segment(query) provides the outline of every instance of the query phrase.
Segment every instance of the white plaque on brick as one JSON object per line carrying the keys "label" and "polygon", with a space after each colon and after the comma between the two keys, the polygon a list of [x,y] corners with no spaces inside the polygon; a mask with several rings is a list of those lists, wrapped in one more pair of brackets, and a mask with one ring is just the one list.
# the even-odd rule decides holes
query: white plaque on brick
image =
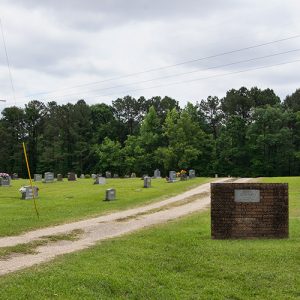
{"label": "white plaque on brick", "polygon": [[235,189],[234,192],[234,201],[237,202],[246,202],[244,203],[251,202],[260,202],[260,190],[248,189]]}

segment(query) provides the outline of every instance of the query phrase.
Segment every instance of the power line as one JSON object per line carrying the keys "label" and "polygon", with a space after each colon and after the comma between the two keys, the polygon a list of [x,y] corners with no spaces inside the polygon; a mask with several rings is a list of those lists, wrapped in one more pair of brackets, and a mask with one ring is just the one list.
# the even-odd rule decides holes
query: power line
{"label": "power line", "polygon": [[[294,60],[275,64],[264,66],[253,68],[246,69],[232,72],[220,74],[213,75],[211,76],[199,78],[188,80],[166,84],[159,85],[143,88],[133,89],[124,91],[123,94],[126,94],[130,92],[134,92],[137,91],[150,89],[163,87],[176,85],[205,80],[214,78],[227,76],[242,73],[244,73],[257,70],[269,68],[277,66],[285,65],[293,63],[300,62],[300,59],[296,59],[298,60]],[[115,93],[110,93],[112,94],[101,95],[98,97],[103,97],[117,94]]]}
{"label": "power line", "polygon": [[51,94],[62,91],[92,85],[98,84],[110,81],[118,80],[119,79],[131,77],[143,74],[172,68],[183,65],[201,61],[222,56],[239,52],[243,51],[257,48],[277,43],[293,39],[299,38],[300,34],[289,37],[280,39],[267,42],[246,47],[228,51],[216,54],[195,59],[185,61],[170,65],[154,68],[142,71],[131,73],[110,78],[99,81],[82,84],[64,88],[53,91],[44,92],[32,94],[28,95],[28,97]]}
{"label": "power line", "polygon": [[[133,82],[130,83],[117,85],[103,88],[91,90],[87,90],[80,93],[98,91],[100,91],[124,87],[131,85],[141,84],[153,81],[169,78],[196,73],[215,69],[220,68],[231,66],[239,64],[253,61],[277,56],[294,52],[300,51],[300,48],[287,51],[272,54],[253,58],[245,60],[242,60],[226,64],[209,67],[204,69],[196,70],[185,72],[174,74],[163,76],[145,80]],[[71,96],[75,96],[79,94],[78,91],[77,93],[73,93],[61,95],[61,97]]]}
{"label": "power line", "polygon": [[0,17],[0,24],[2,36],[3,44],[5,52],[6,57],[6,61],[9,73],[9,75],[11,86],[13,96],[15,104],[16,104],[15,90],[13,82],[12,74],[10,66],[8,54],[6,45],[4,33],[3,26],[1,19]]}

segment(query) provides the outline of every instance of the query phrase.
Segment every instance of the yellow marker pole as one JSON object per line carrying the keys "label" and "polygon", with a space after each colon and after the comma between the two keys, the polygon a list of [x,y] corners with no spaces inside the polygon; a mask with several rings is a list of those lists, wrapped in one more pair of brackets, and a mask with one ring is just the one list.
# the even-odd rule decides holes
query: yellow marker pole
{"label": "yellow marker pole", "polygon": [[25,159],[27,167],[28,174],[30,182],[31,188],[32,188],[32,192],[34,203],[35,210],[38,218],[39,218],[39,214],[36,203],[34,190],[33,187],[30,171],[30,169],[28,161],[26,149],[24,141],[23,143],[23,147]]}

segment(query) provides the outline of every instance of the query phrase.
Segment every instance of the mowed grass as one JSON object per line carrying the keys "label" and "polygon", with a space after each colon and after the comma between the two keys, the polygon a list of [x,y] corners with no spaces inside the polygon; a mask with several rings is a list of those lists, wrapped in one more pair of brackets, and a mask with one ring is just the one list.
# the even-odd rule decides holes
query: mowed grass
{"label": "mowed grass", "polygon": [[[197,178],[187,181],[181,181],[174,183],[167,183],[165,179],[152,179],[152,188],[143,188],[143,181],[138,178],[134,179],[108,179],[105,185],[94,185],[92,179],[79,179],[69,183],[65,178],[63,182],[46,183],[38,182],[33,183],[39,187],[39,197],[37,201],[37,206],[41,217],[38,219],[35,212],[32,200],[20,200],[21,195],[19,191],[20,187],[29,184],[28,180],[12,180],[12,187],[0,187],[0,236],[14,235],[22,232],[41,227],[58,224],[106,213],[110,211],[119,210],[152,202],[183,192],[202,183],[212,180],[208,178]],[[103,201],[105,197],[105,190],[109,188],[116,188],[116,201],[109,202]]]}
{"label": "mowed grass", "polygon": [[291,210],[290,229],[290,238],[279,240],[210,240],[210,217],[209,212],[194,215],[133,234],[103,242],[89,249],[57,258],[54,262],[45,264],[0,278],[1,299],[300,299],[300,217],[297,211],[300,205],[300,178],[274,178],[263,180],[269,182],[288,182],[290,187],[290,206]]}

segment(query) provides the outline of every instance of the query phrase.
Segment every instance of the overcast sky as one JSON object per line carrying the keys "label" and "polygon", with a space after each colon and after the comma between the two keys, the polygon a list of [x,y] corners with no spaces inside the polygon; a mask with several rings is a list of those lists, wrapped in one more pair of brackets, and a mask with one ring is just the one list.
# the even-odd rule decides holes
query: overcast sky
{"label": "overcast sky", "polygon": [[[0,0],[0,17],[2,21],[16,96],[16,103],[13,97],[2,39],[0,41],[0,99],[7,99],[6,106],[17,104],[22,105],[32,99],[37,99],[45,102],[54,100],[59,103],[74,102],[79,99],[85,99],[89,104],[104,102],[110,104],[112,100],[129,94],[135,97],[170,96],[180,101],[182,107],[189,101],[194,103],[211,95],[224,96],[227,90],[244,86],[248,87],[271,88],[283,99],[300,87],[300,41],[300,21],[300,1],[294,0],[279,1],[273,0],[226,0],[222,1],[184,0],[162,0],[158,1],[134,0],[68,0],[18,1]],[[291,39],[224,55],[214,55],[287,38]],[[216,56],[208,59],[201,59],[209,56]],[[175,67],[164,67],[180,64]]]}

